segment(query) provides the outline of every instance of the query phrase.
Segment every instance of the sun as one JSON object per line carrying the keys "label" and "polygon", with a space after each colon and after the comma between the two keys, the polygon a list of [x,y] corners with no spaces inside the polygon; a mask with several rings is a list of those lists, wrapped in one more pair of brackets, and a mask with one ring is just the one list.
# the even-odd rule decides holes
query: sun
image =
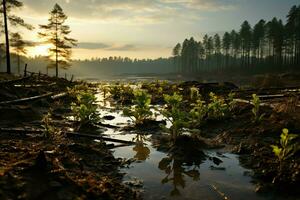
{"label": "sun", "polygon": [[33,47],[29,48],[28,53],[31,56],[46,56],[50,53],[48,51],[51,46],[51,44],[42,44],[44,45],[40,45]]}

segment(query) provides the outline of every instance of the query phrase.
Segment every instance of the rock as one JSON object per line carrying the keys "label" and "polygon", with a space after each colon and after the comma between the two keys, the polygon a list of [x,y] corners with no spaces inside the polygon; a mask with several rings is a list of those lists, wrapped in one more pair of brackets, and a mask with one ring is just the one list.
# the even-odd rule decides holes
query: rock
{"label": "rock", "polygon": [[215,163],[213,164],[219,165],[224,162],[220,159],[216,157],[211,157],[210,160],[211,160]]}
{"label": "rock", "polygon": [[113,120],[115,119],[115,117],[111,115],[107,115],[103,117],[101,117],[105,120],[110,120],[108,121]]}
{"label": "rock", "polygon": [[219,170],[223,171],[227,169],[224,167],[220,167],[210,166],[210,169],[213,170]]}

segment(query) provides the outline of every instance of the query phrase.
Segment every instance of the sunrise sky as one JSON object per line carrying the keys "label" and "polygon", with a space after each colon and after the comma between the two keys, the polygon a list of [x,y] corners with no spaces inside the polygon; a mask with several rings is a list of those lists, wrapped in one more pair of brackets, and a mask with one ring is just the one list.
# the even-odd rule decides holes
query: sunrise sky
{"label": "sunrise sky", "polygon": [[[199,40],[206,33],[210,34],[221,33],[235,29],[239,29],[240,24],[247,19],[252,25],[260,19],[270,20],[274,16],[284,19],[292,5],[298,5],[300,0],[24,0],[24,8],[17,14],[23,17],[25,21],[37,27],[40,24],[46,24],[49,12],[53,7],[55,3],[58,3],[69,17],[67,24],[70,25],[72,32],[71,36],[79,41],[79,46],[74,50],[73,57],[77,59],[82,59],[94,57],[99,57],[118,56],[136,58],[146,58],[169,57],[172,49],[175,44],[184,40],[184,39],[192,36]],[[47,54],[47,46],[39,46],[29,49],[29,55]],[[38,42],[37,34],[38,28],[36,28],[33,32],[23,31],[24,39]]]}

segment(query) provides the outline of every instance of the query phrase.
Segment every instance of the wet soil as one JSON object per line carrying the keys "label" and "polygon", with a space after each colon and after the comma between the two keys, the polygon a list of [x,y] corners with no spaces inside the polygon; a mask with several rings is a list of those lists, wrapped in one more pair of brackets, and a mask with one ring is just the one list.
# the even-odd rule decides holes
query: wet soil
{"label": "wet soil", "polygon": [[[58,99],[44,98],[24,103],[2,104],[0,110],[0,199],[97,199],[139,199],[139,195],[127,186],[122,183],[122,175],[118,169],[123,165],[123,161],[114,157],[106,144],[102,142],[96,143],[89,139],[77,138],[70,138],[64,133],[75,125],[67,121],[64,116],[70,113],[70,107],[71,97],[68,95]],[[40,95],[51,92],[55,95],[67,91],[68,86],[71,88],[79,83],[75,82],[70,82],[64,79],[53,78],[45,76],[41,77],[34,76],[12,83],[8,83],[6,79],[0,87],[0,102],[8,101]],[[57,131],[55,135],[45,137],[43,130],[42,118],[51,109],[52,111],[52,120],[51,125],[55,127]],[[16,80],[20,78],[15,77]]]}
{"label": "wet soil", "polygon": [[[66,96],[60,99],[54,100],[49,98],[20,104],[4,104],[0,106],[0,128],[19,128],[30,127],[38,130],[42,129],[42,117],[52,108],[52,123],[58,130],[55,136],[45,138],[43,134],[33,131],[4,131],[0,129],[0,181],[0,199],[139,199],[141,195],[122,183],[123,176],[118,169],[125,163],[121,160],[114,157],[109,149],[111,147],[100,141],[96,143],[92,140],[80,138],[69,138],[65,133],[74,127],[74,123],[66,120],[65,115],[70,115],[70,97]],[[174,156],[180,165],[195,161],[199,164],[208,157],[201,150],[206,149],[223,147],[223,151],[239,154],[239,159],[243,167],[254,170],[252,176],[257,186],[256,191],[261,193],[275,191],[281,194],[287,193],[299,197],[300,169],[300,162],[299,151],[285,162],[281,171],[270,146],[279,142],[281,130],[287,127],[291,133],[300,134],[300,111],[298,98],[299,92],[284,91],[286,95],[279,98],[267,98],[262,102],[266,104],[260,108],[265,115],[264,119],[258,123],[253,123],[251,110],[253,106],[247,102],[251,97],[252,92],[262,95],[282,94],[284,89],[273,89],[267,92],[260,90],[239,91],[235,85],[230,83],[218,84],[201,84],[197,82],[187,82],[176,85],[185,97],[185,102],[189,108],[188,93],[190,87],[198,87],[205,98],[211,90],[220,95],[227,96],[228,92],[236,91],[236,98],[246,101],[237,104],[232,116],[221,120],[208,120],[198,128],[200,133],[195,137],[183,136],[172,142],[166,137],[159,134],[162,122],[151,121],[140,127],[123,127],[122,131],[131,132],[135,130],[147,132],[152,135],[153,146],[159,150]],[[0,102],[14,100],[43,94],[47,92],[60,93],[77,84],[66,80],[47,77],[31,77],[25,80],[21,80],[13,84],[9,83],[0,85]],[[167,170],[171,159],[164,159],[159,165],[160,170]],[[173,86],[167,84],[163,90],[167,94],[173,94]],[[158,96],[153,96],[154,104],[164,104],[163,99]],[[91,134],[100,134],[96,127],[88,127],[87,131]],[[132,94],[122,99],[121,103],[130,104]],[[212,162],[216,163],[221,162],[212,156]],[[145,159],[142,154],[135,157]],[[110,115],[107,120],[113,119]],[[144,148],[145,153],[149,150]]]}

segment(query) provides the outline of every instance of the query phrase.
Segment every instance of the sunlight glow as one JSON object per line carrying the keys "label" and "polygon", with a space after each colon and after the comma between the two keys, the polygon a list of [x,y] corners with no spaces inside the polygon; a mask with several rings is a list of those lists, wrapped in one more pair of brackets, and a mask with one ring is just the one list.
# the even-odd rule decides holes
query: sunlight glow
{"label": "sunlight glow", "polygon": [[49,44],[42,44],[44,45],[39,45],[34,47],[30,47],[28,50],[28,55],[33,57],[36,56],[47,56],[48,54],[48,49],[52,46]]}

